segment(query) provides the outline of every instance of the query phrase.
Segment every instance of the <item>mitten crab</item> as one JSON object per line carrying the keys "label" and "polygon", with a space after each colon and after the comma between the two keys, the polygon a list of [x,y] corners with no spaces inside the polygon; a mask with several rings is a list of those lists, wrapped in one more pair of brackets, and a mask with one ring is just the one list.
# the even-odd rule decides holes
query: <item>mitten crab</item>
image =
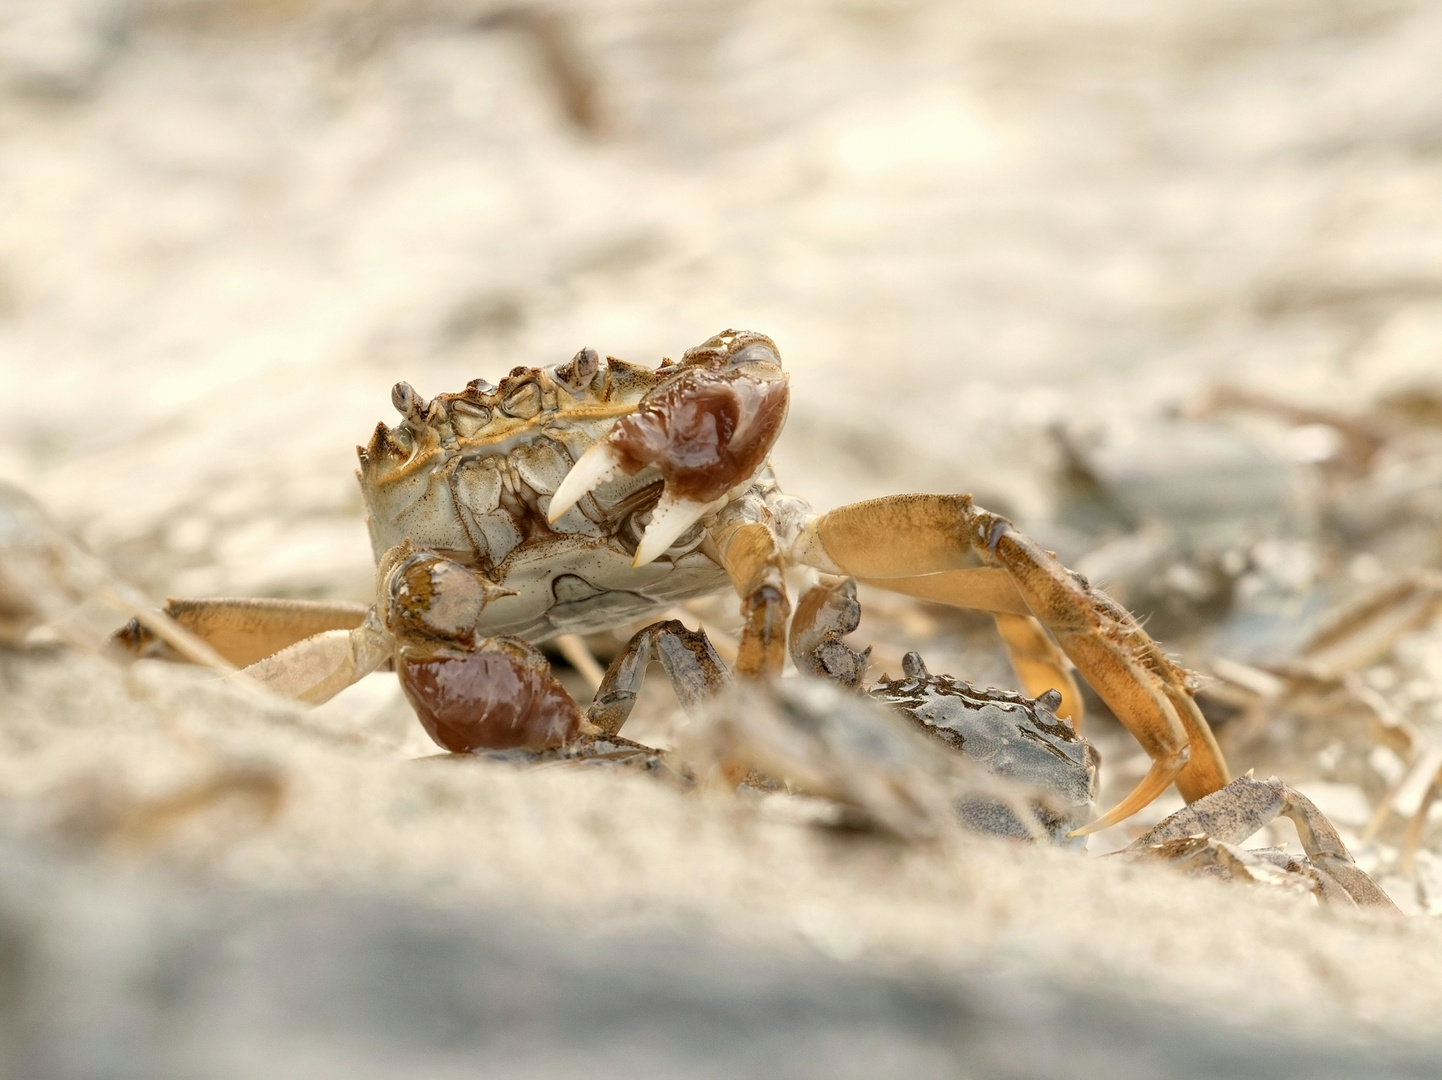
{"label": "mitten crab", "polygon": [[[1152,768],[1131,793],[1082,831],[1095,831],[1133,815],[1174,783],[1189,802],[1228,783],[1224,759],[1192,695],[1191,677],[1163,654],[1134,617],[1002,518],[960,494],[891,496],[820,513],[779,488],[766,458],[785,421],[790,386],[774,342],[762,334],[728,330],[652,370],[583,350],[563,365],[515,369],[496,386],[482,380],[428,401],[403,382],[392,393],[401,423],[379,426],[358,457],[378,573],[377,603],[364,613],[346,606],[272,600],[178,602],[169,613],[258,681],[283,695],[321,701],[390,660],[429,734],[449,750],[550,748],[617,734],[649,659],[661,660],[684,703],[704,696],[717,663],[703,637],[663,623],[638,633],[609,669],[588,717],[563,690],[534,644],[561,634],[594,632],[653,616],[688,598],[734,589],[744,617],[735,669],[742,680],[778,676],[784,663],[789,607],[783,571],[793,565],[992,615],[1027,694],[1060,693],[1056,712],[1080,727],[1083,707],[1070,671],[1072,662],[1151,757]],[[802,652],[845,665],[846,650],[813,613],[799,622],[813,638]]]}

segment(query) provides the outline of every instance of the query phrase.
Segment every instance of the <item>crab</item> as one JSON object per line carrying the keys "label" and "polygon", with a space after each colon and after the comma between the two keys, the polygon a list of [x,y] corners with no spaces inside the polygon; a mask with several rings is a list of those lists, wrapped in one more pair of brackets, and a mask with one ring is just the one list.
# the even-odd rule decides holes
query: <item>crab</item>
{"label": "crab", "polygon": [[[968,831],[1081,848],[1087,840],[1077,827],[1089,817],[1097,785],[1098,755],[1070,721],[1055,715],[1063,697],[1055,688],[1033,699],[1012,691],[976,687],[947,675],[932,674],[916,651],[904,656],[902,679],[883,677],[868,687],[860,683],[866,654],[852,652],[842,639],[860,620],[853,580],[817,585],[802,598],[792,629],[792,656],[804,677],[775,684],[764,694],[723,697],[684,732],[679,751],[702,776],[740,760],[762,779],[783,778],[789,790],[825,797],[867,823],[908,839],[941,839],[959,824]],[[1123,859],[1162,861],[1195,874],[1310,892],[1322,904],[1398,910],[1388,895],[1356,864],[1334,827],[1305,795],[1274,777],[1261,782],[1249,774],[1179,810],[1115,855]],[[1303,855],[1276,848],[1249,849],[1238,846],[1282,815],[1294,821]]]}
{"label": "crab", "polygon": [[243,676],[291,698],[319,703],[390,661],[425,729],[448,751],[551,749],[617,736],[650,659],[660,659],[684,704],[714,691],[720,662],[704,638],[664,622],[641,631],[611,663],[588,714],[563,689],[535,645],[560,635],[587,633],[649,618],[686,599],[734,589],[744,618],[734,668],[740,681],[766,681],[780,675],[787,653],[786,567],[797,566],[935,602],[991,613],[1026,693],[1059,692],[1056,712],[1081,730],[1083,714],[1072,663],[1147,752],[1153,764],[1132,792],[1077,833],[1095,832],[1132,816],[1174,783],[1189,803],[1224,787],[1230,778],[1221,751],[1195,702],[1190,676],[1167,657],[1130,614],[1001,517],[962,494],[907,494],[869,500],[821,513],[780,489],[767,459],[787,415],[790,385],[774,341],[759,333],[728,330],[652,370],[583,349],[566,363],[540,368],[517,367],[496,386],[481,379],[428,400],[402,382],[392,392],[401,423],[378,426],[358,458],[377,570],[377,602],[368,609],[293,600],[193,600],[171,604],[169,615],[244,670]]}
{"label": "crab", "polygon": [[963,755],[986,775],[1030,796],[1024,807],[1014,806],[1015,799],[1000,798],[986,783],[951,800],[952,813],[971,830],[1018,838],[1047,839],[1065,846],[1084,846],[1085,838],[1077,832],[1091,817],[1098,781],[1099,756],[1070,720],[1057,716],[1065,701],[1061,692],[1052,687],[1033,699],[1010,690],[978,687],[948,675],[929,672],[920,654],[912,650],[902,658],[902,678],[882,677],[868,687],[862,682],[870,649],[856,653],[844,641],[860,624],[860,613],[855,580],[848,578],[815,585],[803,595],[792,623],[789,652],[799,672],[859,693],[954,755]]}
{"label": "crab", "polygon": [[1068,835],[1090,817],[1097,779],[1096,756],[1088,744],[1052,712],[1060,698],[1054,690],[1034,701],[1012,691],[975,688],[946,676],[930,675],[918,654],[909,653],[902,680],[884,678],[864,691],[808,676],[758,685],[738,682],[727,687],[679,731],[674,753],[698,783],[719,776],[730,782],[728,772],[738,761],[747,767],[745,786],[767,795],[803,796],[814,802],[821,823],[873,828],[905,840],[936,841],[953,837],[958,830],[1082,848],[1087,838]]}
{"label": "crab", "polygon": [[[1122,858],[1162,860],[1204,875],[1225,879],[1301,885],[1324,903],[1398,911],[1396,904],[1355,862],[1333,825],[1307,797],[1276,777],[1259,781],[1249,774],[1233,781],[1226,787],[1179,810],[1115,855]],[[1244,849],[1236,846],[1282,815],[1293,821],[1305,854],[1298,856],[1279,848]]]}

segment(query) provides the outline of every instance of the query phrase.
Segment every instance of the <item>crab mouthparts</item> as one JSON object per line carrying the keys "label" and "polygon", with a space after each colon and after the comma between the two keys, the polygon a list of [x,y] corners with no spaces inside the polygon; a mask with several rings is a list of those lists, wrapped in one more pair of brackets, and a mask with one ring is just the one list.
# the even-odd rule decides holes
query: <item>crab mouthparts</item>
{"label": "crab mouthparts", "polygon": [[656,559],[695,523],[725,505],[730,491],[758,473],[784,422],[790,392],[785,376],[761,377],[742,371],[694,369],[644,398],[637,411],[618,420],[604,438],[582,454],[554,493],[548,511],[549,522],[555,522],[589,493],[618,474],[633,475],[651,464],[658,468],[664,481],[663,492],[639,545],[632,565],[640,567]]}

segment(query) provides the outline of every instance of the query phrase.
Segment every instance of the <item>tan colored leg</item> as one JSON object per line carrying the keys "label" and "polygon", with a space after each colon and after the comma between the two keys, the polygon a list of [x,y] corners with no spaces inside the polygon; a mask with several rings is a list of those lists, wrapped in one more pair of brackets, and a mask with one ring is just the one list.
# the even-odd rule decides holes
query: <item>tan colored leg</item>
{"label": "tan colored leg", "polygon": [[[360,626],[368,610],[365,605],[341,602],[254,598],[220,598],[216,599],[168,600],[164,613],[190,633],[205,642],[235,667],[246,667],[314,635],[331,630],[350,630]],[[136,619],[114,636],[125,650],[134,654],[179,659]]]}
{"label": "tan colored leg", "polygon": [[[1189,673],[1166,657],[1154,641],[1147,637],[1145,650],[1146,666],[1159,680],[1186,732],[1191,755],[1175,782],[1178,790],[1189,803],[1224,787],[1230,779],[1224,756],[1208,723],[1194,699]],[[1127,618],[1135,621],[1128,613]]]}
{"label": "tan colored leg", "polygon": [[[1096,832],[1138,812],[1176,780],[1185,798],[1195,799],[1226,784],[1226,763],[1192,699],[1185,672],[1167,660],[1132,616],[1064,567],[1051,554],[1015,530],[1006,519],[974,506],[969,496],[904,495],[856,504],[823,515],[804,530],[795,547],[794,558],[829,572],[854,573],[884,588],[898,578],[910,585],[929,573],[938,575],[943,601],[968,608],[964,574],[988,566],[1005,571],[1029,612],[1037,618],[1154,761],[1151,770],[1126,798],[1079,833]],[[979,578],[983,600],[978,606],[995,610],[998,592],[991,578]]]}
{"label": "tan colored leg", "polygon": [[596,659],[580,634],[562,634],[553,639],[553,643],[562,655],[586,682],[593,692],[599,687],[605,675],[605,671]]}
{"label": "tan colored leg", "polygon": [[1127,850],[1138,850],[1156,844],[1200,836],[1227,843],[1240,844],[1280,815],[1292,819],[1302,845],[1312,865],[1335,881],[1357,905],[1397,909],[1388,896],[1356,865],[1330,821],[1304,795],[1274,777],[1261,782],[1248,774],[1172,815],[1132,843]]}
{"label": "tan colored leg", "polygon": [[1084,723],[1084,708],[1080,693],[1071,672],[1071,664],[1037,620],[1029,615],[993,613],[993,618],[1007,651],[1009,659],[1027,694],[1035,698],[1053,688],[1061,693],[1062,701],[1055,711],[1058,717],[1070,719],[1075,730],[1080,734]]}
{"label": "tan colored leg", "polygon": [[392,638],[382,630],[378,617],[366,612],[365,621],[352,630],[326,630],[290,645],[246,667],[235,676],[239,681],[249,680],[276,694],[310,704],[322,703],[382,665],[392,654]]}
{"label": "tan colored leg", "polygon": [[863,583],[938,603],[948,604],[973,610],[1029,615],[1030,611],[1009,574],[1003,569],[986,567],[944,571],[918,576],[886,577],[860,577]]}
{"label": "tan colored leg", "polygon": [[739,525],[716,539],[715,548],[742,601],[743,627],[735,669],[740,676],[780,676],[786,655],[786,634],[790,605],[786,594],[779,541],[769,526],[758,521]]}

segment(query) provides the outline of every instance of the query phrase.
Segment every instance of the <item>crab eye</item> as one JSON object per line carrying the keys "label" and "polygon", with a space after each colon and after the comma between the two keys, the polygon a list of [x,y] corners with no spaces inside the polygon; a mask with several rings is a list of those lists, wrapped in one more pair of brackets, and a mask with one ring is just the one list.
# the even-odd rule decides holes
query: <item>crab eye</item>
{"label": "crab eye", "polygon": [[407,382],[399,382],[392,389],[392,403],[399,413],[408,419],[419,421],[423,420],[430,404],[423,398]]}
{"label": "crab eye", "polygon": [[558,380],[570,390],[574,392],[581,392],[591,383],[601,368],[601,358],[595,349],[588,347],[579,351],[568,363],[557,368],[555,374]]}

